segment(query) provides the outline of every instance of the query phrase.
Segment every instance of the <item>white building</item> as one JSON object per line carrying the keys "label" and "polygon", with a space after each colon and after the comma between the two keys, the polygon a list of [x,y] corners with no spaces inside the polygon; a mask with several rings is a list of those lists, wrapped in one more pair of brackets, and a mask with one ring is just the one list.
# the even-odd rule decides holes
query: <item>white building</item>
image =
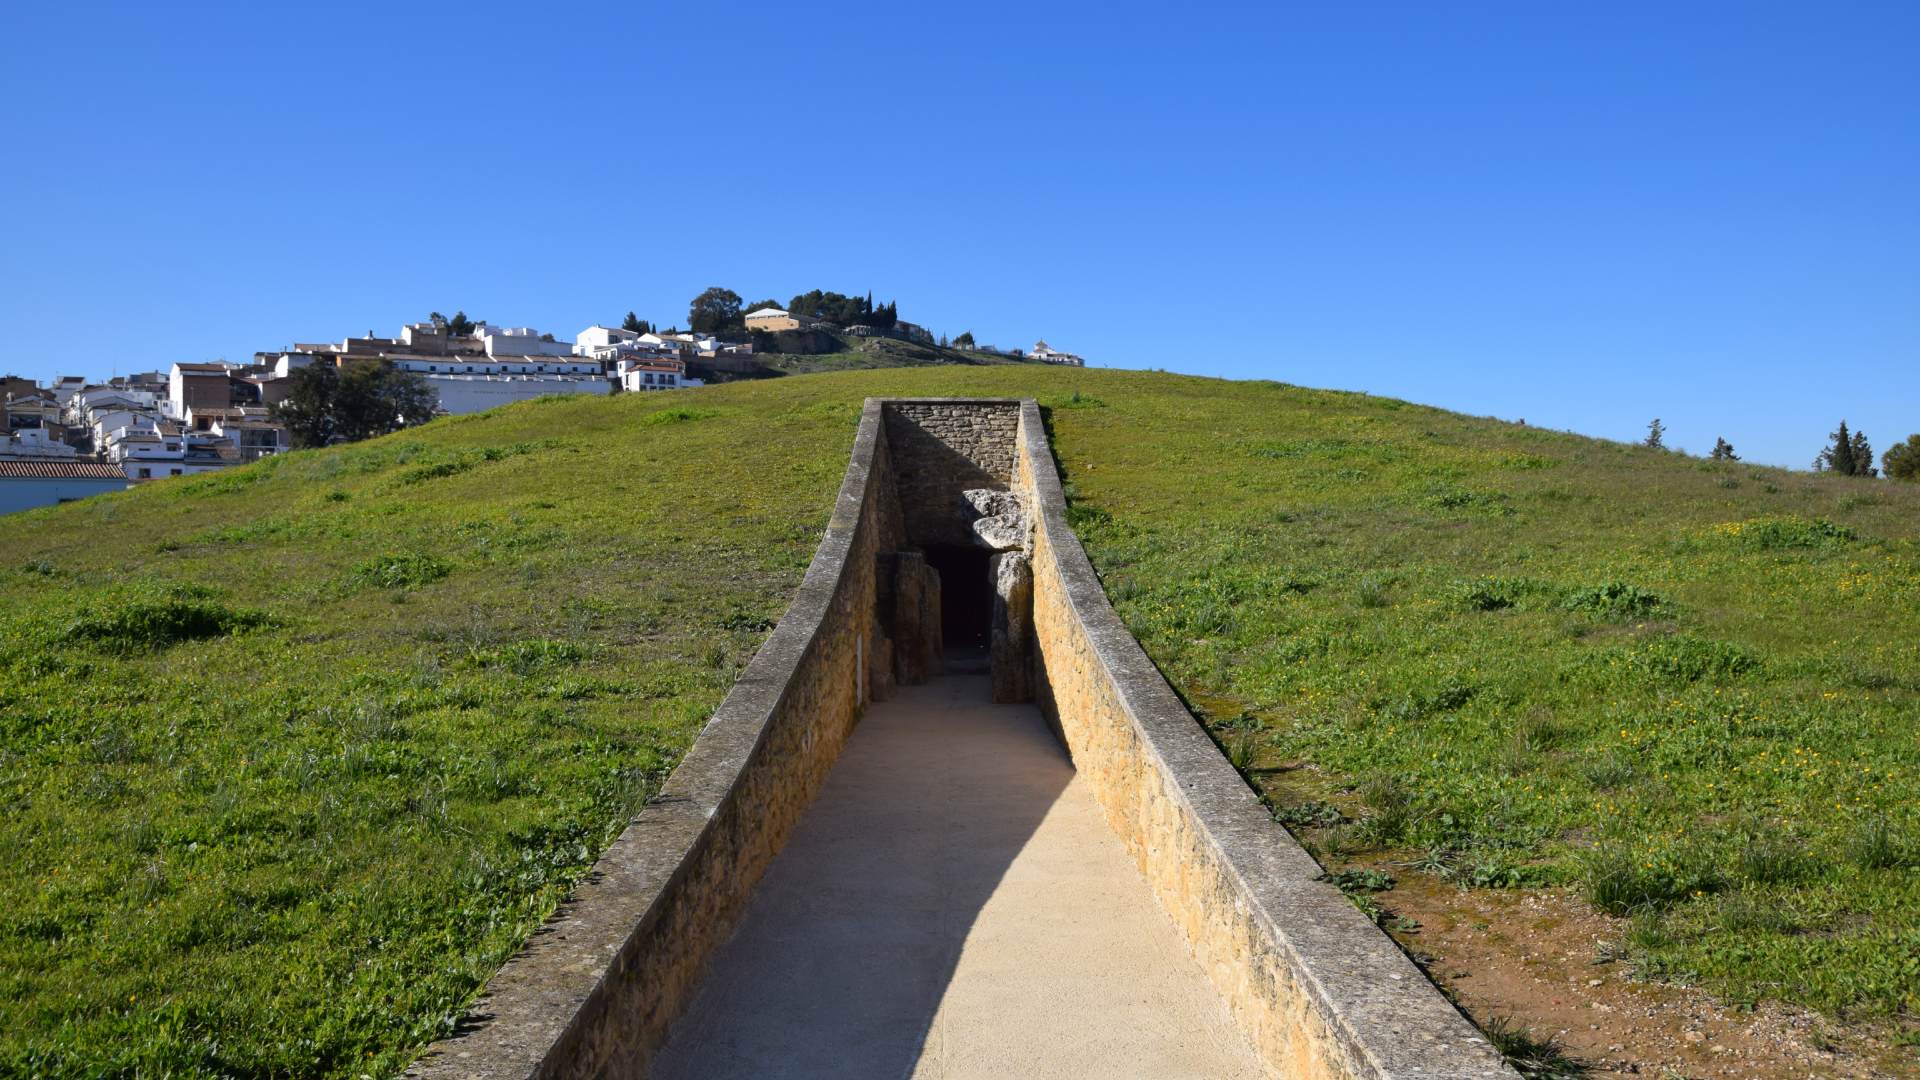
{"label": "white building", "polygon": [[616,377],[623,390],[630,392],[669,390],[704,385],[703,380],[687,378],[685,362],[675,356],[655,355],[629,357],[616,362]]}
{"label": "white building", "polygon": [[64,406],[71,397],[87,386],[87,380],[81,376],[61,376],[54,382],[50,388],[56,402]]}
{"label": "white building", "polygon": [[1085,366],[1085,360],[1077,355],[1053,349],[1042,339],[1027,354],[1029,358],[1050,363],[1072,366]]}
{"label": "white building", "polygon": [[4,441],[0,441],[0,461],[9,458],[55,460],[77,458],[77,450],[73,447],[53,439],[44,428],[27,428],[6,434]]}
{"label": "white building", "polygon": [[72,501],[111,491],[123,490],[130,485],[127,478],[117,466],[102,462],[42,459],[0,460],[0,514]]}
{"label": "white building", "polygon": [[621,356],[639,349],[640,333],[619,328],[606,327],[595,324],[577,333],[573,351],[575,355],[597,359],[607,363],[616,360]]}
{"label": "white building", "polygon": [[501,328],[482,323],[478,332],[488,357],[564,357],[573,355],[573,348],[566,343],[544,340],[540,332],[528,327]]}
{"label": "white building", "polygon": [[438,396],[440,408],[451,415],[478,412],[519,401],[555,394],[582,394],[605,395],[612,392],[612,383],[603,375],[583,376],[528,375],[446,374],[427,373],[422,377]]}
{"label": "white building", "polygon": [[184,419],[193,408],[226,407],[232,403],[232,370],[228,365],[220,363],[176,363],[170,368],[168,400],[166,406],[167,416]]}
{"label": "white building", "polygon": [[109,460],[122,471],[126,480],[135,483],[164,478],[192,475],[224,469],[235,463],[228,455],[232,452],[232,440],[219,436],[140,429],[130,429],[118,432],[108,451]]}

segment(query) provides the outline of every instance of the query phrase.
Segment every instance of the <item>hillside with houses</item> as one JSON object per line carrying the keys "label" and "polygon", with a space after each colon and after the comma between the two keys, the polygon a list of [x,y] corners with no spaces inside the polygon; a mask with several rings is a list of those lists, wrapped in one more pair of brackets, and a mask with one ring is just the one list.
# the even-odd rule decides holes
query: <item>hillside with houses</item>
{"label": "hillside with houses", "polygon": [[458,313],[406,324],[390,337],[374,333],[256,351],[249,362],[182,362],[98,381],[83,375],[63,375],[45,383],[9,374],[0,383],[0,513],[63,502],[148,482],[213,472],[299,447],[351,441],[450,415],[470,414],[537,397],[679,390],[721,382],[836,369],[1035,362],[1084,367],[1084,359],[1039,342],[1028,351],[977,345],[970,331],[951,338],[898,318],[898,307],[816,290],[781,306],[768,302],[744,311],[737,293],[709,288],[691,306],[688,330],[660,329],[630,313],[621,326],[589,325],[565,341],[530,326],[499,326]]}

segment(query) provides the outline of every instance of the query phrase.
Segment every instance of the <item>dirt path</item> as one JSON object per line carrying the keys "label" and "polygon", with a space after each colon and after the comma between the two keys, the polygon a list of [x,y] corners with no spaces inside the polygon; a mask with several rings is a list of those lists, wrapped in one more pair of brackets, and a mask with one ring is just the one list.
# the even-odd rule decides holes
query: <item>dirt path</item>
{"label": "dirt path", "polygon": [[1849,1030],[1805,1011],[1770,1004],[1748,1013],[1729,1008],[1692,989],[1632,981],[1618,956],[1623,924],[1596,912],[1578,898],[1553,890],[1462,890],[1430,877],[1389,866],[1399,880],[1395,888],[1375,897],[1389,912],[1418,921],[1419,930],[1394,935],[1482,1027],[1500,1017],[1547,1037],[1592,1068],[1591,1077],[1719,1078],[1794,1080],[1811,1077],[1912,1077],[1920,1074],[1911,1057],[1863,1032]]}

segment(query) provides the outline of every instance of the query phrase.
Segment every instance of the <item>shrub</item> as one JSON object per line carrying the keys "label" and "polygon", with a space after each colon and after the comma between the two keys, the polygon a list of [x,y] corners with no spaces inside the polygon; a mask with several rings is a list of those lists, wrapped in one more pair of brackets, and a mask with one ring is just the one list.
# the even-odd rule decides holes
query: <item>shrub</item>
{"label": "shrub", "polygon": [[1469,611],[1494,611],[1514,607],[1530,584],[1519,579],[1484,577],[1456,582],[1450,590],[1450,600],[1455,605]]}
{"label": "shrub", "polygon": [[1386,607],[1388,603],[1386,581],[1376,576],[1369,575],[1361,580],[1356,591],[1356,601],[1361,608],[1374,609]]}
{"label": "shrub", "polygon": [[447,577],[451,572],[451,565],[430,555],[417,553],[391,553],[362,562],[352,573],[352,582],[360,587],[391,589],[404,589],[418,587]]}
{"label": "shrub", "polygon": [[1857,539],[1857,534],[1849,527],[1822,518],[1808,519],[1795,516],[1754,518],[1743,522],[1724,523],[1713,527],[1711,535],[1754,550],[1817,549],[1836,547]]}
{"label": "shrub", "polygon": [[1875,817],[1859,824],[1847,837],[1845,849],[1848,860],[1864,870],[1877,870],[1898,868],[1906,864],[1911,854],[1908,846],[1884,818]]}
{"label": "shrub", "polygon": [[1382,846],[1396,843],[1405,838],[1413,820],[1413,794],[1405,783],[1394,777],[1384,776],[1371,779],[1361,789],[1362,800],[1370,812],[1359,825],[1359,835],[1367,842]]}
{"label": "shrub", "polygon": [[1350,868],[1322,874],[1322,879],[1331,883],[1337,888],[1346,893],[1388,891],[1397,883],[1392,876],[1381,870],[1369,868]]}
{"label": "shrub", "polygon": [[1474,687],[1450,677],[1431,688],[1416,687],[1408,691],[1404,697],[1385,706],[1383,710],[1386,715],[1399,721],[1410,722],[1432,715],[1455,711],[1466,705],[1474,696],[1476,691]]}
{"label": "shrub", "polygon": [[1249,725],[1236,727],[1224,733],[1223,745],[1228,761],[1237,771],[1244,773],[1253,767],[1256,760],[1263,732],[1256,726]]}
{"label": "shrub", "polygon": [[401,476],[400,483],[413,484],[456,475],[474,468],[475,462],[468,459],[452,459],[410,469]]}
{"label": "shrub", "polygon": [[1332,827],[1344,823],[1346,819],[1339,809],[1324,801],[1311,800],[1279,808],[1273,811],[1274,820],[1294,830]]}
{"label": "shrub", "polygon": [[1758,667],[1760,661],[1751,654],[1730,643],[1697,638],[1687,635],[1674,635],[1655,639],[1637,647],[1626,650],[1622,656],[1628,670],[1652,682],[1685,684],[1704,680],[1720,681],[1738,676]]}
{"label": "shrub", "polygon": [[1661,597],[1633,585],[1619,582],[1609,582],[1603,584],[1578,590],[1568,597],[1563,606],[1566,610],[1582,612],[1609,619],[1629,619],[1645,616],[1665,604]]}
{"label": "shrub", "polygon": [[269,623],[269,618],[263,612],[232,609],[205,599],[174,597],[109,602],[83,614],[68,625],[62,637],[67,641],[88,643],[109,652],[124,653],[159,650],[184,641],[217,637]]}
{"label": "shrub", "polygon": [[1717,891],[1719,880],[1706,858],[1693,853],[1670,853],[1648,854],[1616,847],[1598,849],[1587,856],[1581,869],[1580,884],[1587,901],[1600,910],[1616,916],[1664,906],[1692,894]]}
{"label": "shrub", "polygon": [[1740,850],[1737,862],[1740,876],[1748,881],[1768,884],[1790,881],[1800,877],[1806,866],[1806,861],[1798,847],[1787,838],[1777,835],[1752,837]]}
{"label": "shrub", "polygon": [[1436,509],[1477,511],[1500,516],[1510,516],[1515,512],[1509,503],[1509,497],[1502,493],[1490,494],[1443,486],[1432,491],[1425,500],[1426,505]]}
{"label": "shrub", "polygon": [[1604,791],[1621,787],[1634,779],[1636,770],[1632,762],[1618,752],[1609,752],[1589,760],[1581,766],[1581,775],[1595,789]]}
{"label": "shrub", "polygon": [[502,667],[518,675],[526,675],[543,669],[577,663],[585,657],[586,651],[572,642],[552,639],[534,639],[514,643],[500,648],[470,651],[467,658],[469,663],[480,668]]}
{"label": "shrub", "polygon": [[1494,1017],[1483,1028],[1489,1040],[1507,1064],[1527,1080],[1575,1080],[1588,1074],[1587,1067],[1569,1056],[1554,1043],[1551,1037],[1542,1038],[1534,1036],[1528,1029],[1516,1026],[1509,1017]]}
{"label": "shrub", "polygon": [[718,415],[714,410],[679,407],[661,410],[645,415],[639,422],[646,426],[654,426],[694,421],[709,418]]}
{"label": "shrub", "polygon": [[1719,903],[1718,917],[1720,929],[1738,934],[1759,932],[1780,934],[1792,932],[1796,927],[1790,913],[1781,903],[1745,890],[1724,896]]}

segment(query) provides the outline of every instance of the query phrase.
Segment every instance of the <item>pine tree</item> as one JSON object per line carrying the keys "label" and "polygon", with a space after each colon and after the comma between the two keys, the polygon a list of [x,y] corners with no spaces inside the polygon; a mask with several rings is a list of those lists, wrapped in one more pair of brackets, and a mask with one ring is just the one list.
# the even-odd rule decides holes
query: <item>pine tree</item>
{"label": "pine tree", "polygon": [[1661,419],[1656,417],[1648,424],[1648,434],[1643,444],[1649,448],[1664,449],[1664,433],[1666,429]]}
{"label": "pine tree", "polygon": [[1852,434],[1851,445],[1852,455],[1855,465],[1854,476],[1874,477],[1878,475],[1878,471],[1872,464],[1874,459],[1872,449],[1864,432],[1857,430]]}
{"label": "pine tree", "polygon": [[1722,437],[1717,437],[1716,443],[1709,456],[1711,460],[1734,461],[1740,460],[1733,446]]}
{"label": "pine tree", "polygon": [[1813,463],[1814,471],[1830,471],[1849,476],[1872,476],[1878,473],[1872,464],[1871,449],[1863,433],[1851,432],[1843,419],[1836,431],[1830,434],[1831,444],[1822,450]]}
{"label": "pine tree", "polygon": [[645,333],[643,321],[638,318],[635,312],[631,310],[627,313],[621,329],[635,333]]}

